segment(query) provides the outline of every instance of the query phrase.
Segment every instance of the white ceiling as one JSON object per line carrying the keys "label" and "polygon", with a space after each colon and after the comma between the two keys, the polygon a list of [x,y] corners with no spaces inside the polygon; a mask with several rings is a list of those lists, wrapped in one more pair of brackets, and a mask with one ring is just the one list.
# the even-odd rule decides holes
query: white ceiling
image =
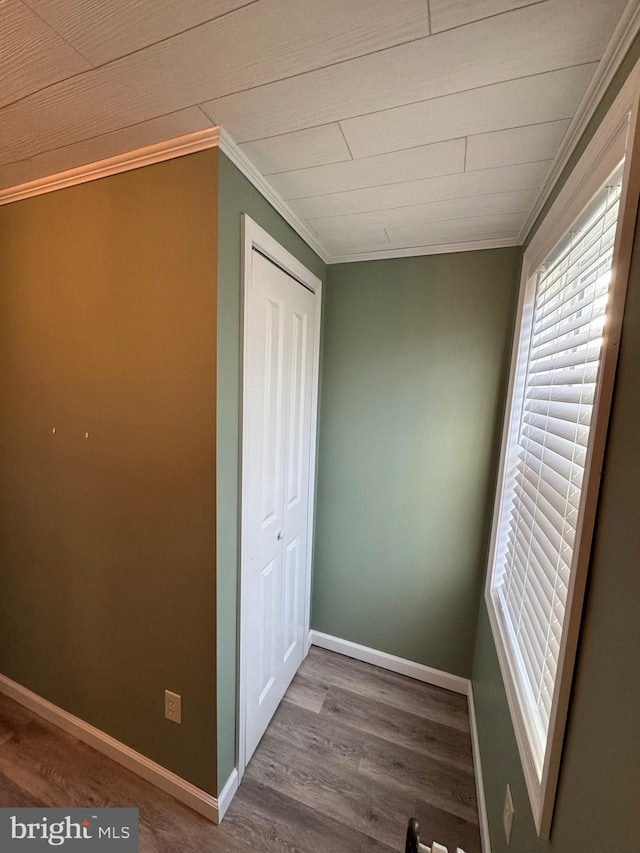
{"label": "white ceiling", "polygon": [[542,195],[594,97],[596,83],[610,78],[616,58],[612,47],[629,43],[637,28],[639,0],[266,0],[0,0],[0,190],[219,123],[283,202],[286,215],[333,260],[517,243],[538,207]]}

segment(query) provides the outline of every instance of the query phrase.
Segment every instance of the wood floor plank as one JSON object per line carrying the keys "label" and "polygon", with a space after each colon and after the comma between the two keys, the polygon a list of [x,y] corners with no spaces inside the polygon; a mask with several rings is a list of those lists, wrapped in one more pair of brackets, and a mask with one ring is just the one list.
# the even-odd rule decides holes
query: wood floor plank
{"label": "wood floor plank", "polygon": [[388,746],[386,752],[382,751],[362,760],[358,772],[364,777],[378,781],[382,785],[388,788],[392,786],[397,790],[402,790],[414,796],[420,796],[425,800],[455,816],[471,822],[477,822],[477,806],[473,776],[436,760],[401,749]]}
{"label": "wood floor plank", "polygon": [[285,701],[316,713],[320,712],[328,691],[328,686],[322,685],[312,680],[307,678],[299,672],[294,678],[285,695]]}
{"label": "wood floor plank", "polygon": [[12,806],[16,808],[20,808],[41,807],[45,805],[43,801],[21,788],[10,779],[0,773],[0,806]]}
{"label": "wood floor plank", "polygon": [[339,777],[346,768],[376,781],[390,792],[419,796],[456,816],[471,821],[476,820],[477,811],[474,776],[471,768],[442,761],[366,732],[345,726],[344,721],[294,708],[288,708],[284,702],[274,716],[268,731],[270,737],[279,739],[285,752],[290,745],[311,755]]}
{"label": "wood floor plank", "polygon": [[395,848],[401,848],[408,818],[415,805],[415,797],[408,793],[390,791],[374,779],[368,779],[336,762],[331,767],[311,756],[308,752],[289,745],[267,733],[247,768],[246,776],[257,781],[307,805],[325,816],[355,829],[367,836]]}
{"label": "wood floor plank", "polygon": [[299,672],[307,679],[328,687],[338,687],[368,699],[372,699],[455,728],[469,732],[468,707],[466,697],[357,660],[313,646]]}
{"label": "wood floor plank", "polygon": [[420,825],[422,842],[430,847],[435,840],[450,850],[455,851],[458,847],[468,853],[482,853],[480,831],[477,823],[465,820],[422,800],[416,802],[413,816],[417,819]]}
{"label": "wood floor plank", "polygon": [[229,822],[245,841],[247,849],[269,853],[279,853],[286,850],[322,851],[322,853],[342,853],[346,851],[361,851],[365,853],[393,853],[394,849],[350,827],[335,821],[304,804],[252,779],[247,779],[243,784],[243,796],[236,799],[229,810]]}
{"label": "wood floor plank", "polygon": [[340,688],[332,687],[328,693],[320,714],[339,719],[341,724],[360,731],[375,735],[394,744],[401,745],[434,758],[442,760],[471,771],[473,767],[470,736],[466,731],[448,726],[371,699],[364,703],[360,697]]}
{"label": "wood floor plank", "polygon": [[367,754],[364,739],[329,718],[307,710],[291,706],[288,702],[283,702],[272,719],[268,731],[270,735],[309,753],[313,757],[327,760],[333,764],[338,763],[342,766],[357,771],[361,760]]}

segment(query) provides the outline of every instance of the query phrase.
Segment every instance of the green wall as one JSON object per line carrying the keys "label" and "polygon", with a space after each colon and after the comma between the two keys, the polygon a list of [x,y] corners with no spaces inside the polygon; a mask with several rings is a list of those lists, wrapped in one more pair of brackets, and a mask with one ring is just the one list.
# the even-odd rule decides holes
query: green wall
{"label": "green wall", "polygon": [[[0,207],[0,648],[0,672],[214,794],[216,790],[215,718],[215,508],[216,152],[207,151]],[[183,695],[183,722],[180,727],[164,719],[164,688]]]}
{"label": "green wall", "polygon": [[489,493],[497,452],[497,425],[501,412],[520,257],[520,249],[494,250],[329,266],[326,294],[312,628],[465,677],[470,675],[490,510]]}
{"label": "green wall", "polygon": [[[537,838],[485,603],[482,599],[473,672],[474,692],[493,853],[539,853],[550,850],[560,853],[581,853],[586,850],[640,850],[640,739],[637,732],[640,713],[640,624],[637,611],[640,598],[640,574],[637,563],[640,552],[640,467],[637,442],[640,404],[640,233],[637,229],[625,314],[620,355],[580,642],[550,842]],[[640,54],[640,42],[635,42],[552,195],[554,199]],[[502,812],[506,783],[511,785],[516,810],[511,845],[507,848],[502,827]]]}
{"label": "green wall", "polygon": [[218,373],[217,422],[217,597],[218,623],[217,632],[218,654],[218,791],[222,789],[236,762],[236,706],[238,574],[239,494],[240,376],[241,339],[240,334],[241,306],[241,216],[245,212],[323,281],[326,277],[326,266],[224,154],[218,153]]}

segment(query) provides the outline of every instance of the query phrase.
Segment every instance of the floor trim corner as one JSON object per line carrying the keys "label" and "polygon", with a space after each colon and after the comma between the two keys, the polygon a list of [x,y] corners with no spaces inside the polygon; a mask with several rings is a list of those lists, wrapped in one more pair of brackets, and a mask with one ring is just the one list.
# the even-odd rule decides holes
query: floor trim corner
{"label": "floor trim corner", "polygon": [[469,680],[465,678],[384,652],[314,630],[310,630],[310,644],[342,654],[415,679],[427,683],[464,695],[468,695],[469,687]]}

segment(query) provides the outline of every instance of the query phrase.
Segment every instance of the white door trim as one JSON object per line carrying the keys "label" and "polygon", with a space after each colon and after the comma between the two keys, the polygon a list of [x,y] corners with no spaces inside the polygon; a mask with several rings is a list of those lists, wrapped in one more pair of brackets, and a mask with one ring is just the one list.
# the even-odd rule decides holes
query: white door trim
{"label": "white door trim", "polygon": [[[248,381],[246,371],[248,300],[252,271],[253,249],[258,251],[316,295],[317,301],[315,315],[314,344],[312,368],[312,401],[310,446],[311,462],[310,466],[307,534],[307,561],[305,576],[305,656],[309,649],[311,570],[313,546],[317,433],[317,421],[322,290],[322,282],[252,219],[246,214],[242,214],[242,241],[243,245],[242,272],[242,401]],[[237,738],[238,749],[237,762],[238,778],[242,778],[246,765],[246,732],[247,694],[246,683],[247,669],[246,662],[247,646],[246,629],[247,625],[246,600],[244,593],[247,568],[246,513],[248,484],[246,480],[246,448],[244,438],[246,431],[246,408],[242,404],[241,456],[240,529],[240,556],[239,591],[240,609]]]}

